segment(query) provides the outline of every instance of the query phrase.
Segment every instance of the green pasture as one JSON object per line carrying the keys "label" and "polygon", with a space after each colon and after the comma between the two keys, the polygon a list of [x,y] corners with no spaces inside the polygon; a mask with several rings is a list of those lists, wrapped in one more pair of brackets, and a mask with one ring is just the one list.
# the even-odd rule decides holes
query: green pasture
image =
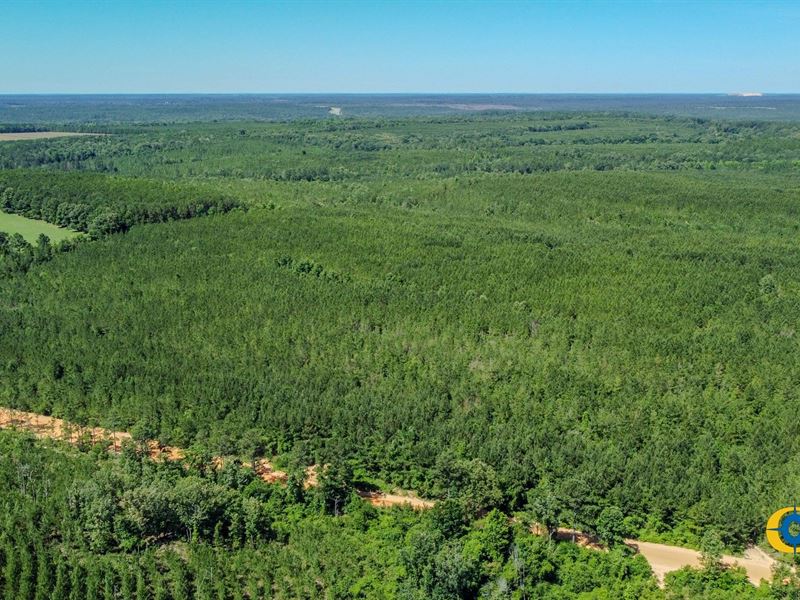
{"label": "green pasture", "polygon": [[0,231],[10,234],[19,233],[30,243],[35,243],[40,234],[44,234],[53,242],[57,242],[77,236],[80,233],[54,225],[44,221],[32,219],[21,216],[0,211]]}

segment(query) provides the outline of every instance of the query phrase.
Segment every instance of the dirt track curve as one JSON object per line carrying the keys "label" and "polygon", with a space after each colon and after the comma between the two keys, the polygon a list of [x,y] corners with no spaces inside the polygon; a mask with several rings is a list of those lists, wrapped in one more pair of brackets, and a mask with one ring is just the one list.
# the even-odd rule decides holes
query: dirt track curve
{"label": "dirt track curve", "polygon": [[[0,428],[14,428],[31,432],[36,437],[63,441],[75,444],[85,441],[92,443],[107,443],[111,452],[119,452],[126,441],[132,440],[130,433],[113,431],[102,428],[77,426],[58,418],[0,407]],[[665,574],[687,566],[700,567],[700,553],[691,549],[629,539],[625,542],[646,558],[659,582],[662,586]],[[762,579],[770,581],[775,560],[757,547],[749,547],[743,557],[723,556],[723,564],[744,568],[750,581],[758,586]],[[418,510],[434,507],[434,502],[420,498],[412,493],[404,492],[389,494],[381,492],[359,490],[358,495],[376,507],[407,505]],[[262,459],[252,463],[243,463],[250,468],[263,480],[270,483],[285,483],[288,478],[287,473],[275,469],[269,461]],[[150,456],[155,460],[179,461],[186,457],[185,451],[180,448],[160,445],[155,441],[148,441]],[[585,547],[603,550],[596,538],[575,530],[560,528],[555,536],[559,539],[571,540]],[[306,471],[306,487],[313,487],[316,483],[317,471],[315,467],[309,467]],[[213,462],[216,467],[220,467],[225,463],[223,457],[214,457]]]}
{"label": "dirt track curve", "polygon": [[[686,566],[691,566],[697,568],[701,566],[701,556],[699,552],[694,550],[654,543],[631,540],[626,540],[627,544],[635,549],[647,559],[660,584],[663,584],[664,576],[668,573]],[[744,568],[751,583],[758,585],[762,579],[768,581],[772,581],[772,568],[776,561],[759,548],[752,546],[747,548],[743,557],[736,557],[725,554],[722,558],[722,563],[730,567],[739,567]]]}

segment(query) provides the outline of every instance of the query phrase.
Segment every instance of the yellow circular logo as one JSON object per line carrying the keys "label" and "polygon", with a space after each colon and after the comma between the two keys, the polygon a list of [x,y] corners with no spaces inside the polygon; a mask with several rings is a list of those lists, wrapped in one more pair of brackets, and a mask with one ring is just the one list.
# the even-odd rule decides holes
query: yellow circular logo
{"label": "yellow circular logo", "polygon": [[[769,544],[776,550],[780,552],[796,554],[797,549],[800,544],[800,517],[796,505],[782,508],[776,511],[769,517],[766,527],[766,537]],[[791,528],[794,524],[796,533],[792,533]]]}

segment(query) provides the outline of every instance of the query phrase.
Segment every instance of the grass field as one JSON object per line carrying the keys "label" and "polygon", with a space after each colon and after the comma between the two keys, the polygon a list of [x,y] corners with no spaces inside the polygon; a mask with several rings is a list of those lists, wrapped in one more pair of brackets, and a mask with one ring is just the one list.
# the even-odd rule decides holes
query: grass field
{"label": "grass field", "polygon": [[43,233],[49,237],[51,241],[56,242],[76,236],[77,232],[48,223],[44,221],[31,219],[17,215],[5,213],[0,210],[0,230],[9,234],[20,233],[25,239],[31,243],[35,243],[39,235]]}

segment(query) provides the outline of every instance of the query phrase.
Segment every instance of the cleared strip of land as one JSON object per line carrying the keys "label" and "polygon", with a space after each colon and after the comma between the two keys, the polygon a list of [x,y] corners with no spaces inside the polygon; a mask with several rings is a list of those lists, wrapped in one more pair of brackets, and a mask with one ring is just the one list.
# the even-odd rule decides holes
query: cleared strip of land
{"label": "cleared strip of land", "polygon": [[79,233],[75,231],[57,226],[47,222],[0,211],[0,231],[10,234],[18,233],[30,243],[35,243],[40,234],[45,234],[53,243],[79,235]]}
{"label": "cleared strip of land", "polygon": [[35,140],[74,136],[91,136],[106,135],[108,134],[94,133],[70,132],[43,131],[39,132],[26,132],[0,133],[0,142],[5,141]]}
{"label": "cleared strip of land", "polygon": [[[98,444],[108,444],[110,452],[120,452],[124,443],[133,441],[132,436],[127,432],[112,431],[104,428],[79,426],[61,419],[41,414],[0,407],[0,428],[14,428],[30,432],[37,438],[57,440],[75,444],[83,443]],[[361,497],[376,507],[386,507],[408,505],[415,509],[424,509],[434,507],[432,501],[422,499],[410,492],[401,492],[390,494],[374,491],[356,490]],[[242,462],[243,466],[250,468],[263,480],[269,483],[285,483],[288,479],[288,474],[275,468],[268,460],[260,459],[254,463]],[[186,458],[186,452],[181,448],[160,445],[157,441],[151,440],[146,442],[150,457],[155,460],[179,461]],[[317,486],[317,467],[311,466],[306,469],[305,488]],[[225,457],[214,457],[211,462],[218,468],[225,464]]]}
{"label": "cleared strip of land", "polygon": [[[109,444],[109,451],[118,452],[124,443],[133,439],[129,433],[113,431],[97,427],[82,427],[54,417],[0,407],[0,428],[14,428],[31,432],[35,437],[65,441],[74,444],[84,442]],[[687,566],[698,568],[702,565],[699,551],[685,548],[628,539],[624,542],[645,557],[659,582],[663,586],[665,574]],[[723,556],[722,561],[725,565],[745,568],[748,579],[757,586],[762,579],[770,581],[775,560],[759,548],[749,547],[743,557]],[[434,506],[433,501],[420,498],[412,493],[399,491],[394,494],[373,491],[359,490],[358,495],[376,507],[386,507],[406,505],[418,510],[428,509]],[[271,483],[285,483],[289,477],[286,472],[275,469],[269,461],[262,459],[252,463],[243,463],[265,481]],[[556,539],[574,542],[582,546],[598,550],[604,549],[597,539],[583,532],[561,527],[555,534]],[[181,448],[162,446],[156,441],[148,441],[150,456],[155,460],[180,461],[187,455]],[[306,469],[306,487],[314,487],[317,482],[317,468],[312,466]],[[212,463],[218,468],[224,464],[225,458],[215,457]]]}

